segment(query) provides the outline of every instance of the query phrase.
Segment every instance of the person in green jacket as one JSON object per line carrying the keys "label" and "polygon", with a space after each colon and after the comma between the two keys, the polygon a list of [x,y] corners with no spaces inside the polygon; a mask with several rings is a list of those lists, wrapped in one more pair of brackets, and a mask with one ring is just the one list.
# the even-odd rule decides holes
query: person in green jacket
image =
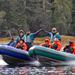
{"label": "person in green jacket", "polygon": [[58,33],[56,28],[54,27],[53,27],[51,32],[46,31],[44,30],[50,38],[52,43],[53,42],[54,42],[55,37],[56,38],[61,41],[61,35]]}
{"label": "person in green jacket", "polygon": [[23,38],[24,42],[26,37],[24,31],[22,30],[19,31],[19,36],[17,37],[15,41],[16,41],[17,44],[20,40],[21,38],[22,40]]}
{"label": "person in green jacket", "polygon": [[27,45],[29,50],[30,46],[31,47],[34,40],[36,38],[40,31],[42,31],[42,29],[40,29],[34,33],[29,32],[31,31],[26,32],[26,34],[24,34],[23,30],[20,30],[19,36],[17,37],[16,42],[17,42],[21,39],[23,39]]}
{"label": "person in green jacket", "polygon": [[33,33],[32,34],[29,30],[26,34],[26,38],[25,41],[29,48],[31,47],[34,40],[42,30],[43,29],[39,29],[39,30]]}

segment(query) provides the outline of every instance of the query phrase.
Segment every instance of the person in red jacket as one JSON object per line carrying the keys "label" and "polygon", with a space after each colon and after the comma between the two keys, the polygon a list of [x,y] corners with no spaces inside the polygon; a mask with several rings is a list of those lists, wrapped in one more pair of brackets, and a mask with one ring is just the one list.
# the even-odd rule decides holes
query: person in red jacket
{"label": "person in red jacket", "polygon": [[52,49],[54,49],[58,51],[60,51],[62,47],[62,45],[60,41],[56,38],[55,37],[54,42],[52,46]]}
{"label": "person in red jacket", "polygon": [[70,47],[73,48],[73,54],[75,54],[75,45],[73,41],[68,42],[70,43]]}
{"label": "person in red jacket", "polygon": [[63,48],[64,52],[66,52],[70,53],[75,54],[75,45],[73,41],[69,41],[69,44],[67,45]]}
{"label": "person in red jacket", "polygon": [[74,50],[73,54],[75,54],[75,44],[73,44],[73,48]]}
{"label": "person in red jacket", "polygon": [[46,38],[44,43],[40,45],[42,46],[50,48],[52,47],[52,45],[50,41],[50,39]]}
{"label": "person in red jacket", "polygon": [[28,48],[28,47],[25,43],[23,39],[22,39],[17,43],[16,48],[18,48],[23,50],[27,50]]}

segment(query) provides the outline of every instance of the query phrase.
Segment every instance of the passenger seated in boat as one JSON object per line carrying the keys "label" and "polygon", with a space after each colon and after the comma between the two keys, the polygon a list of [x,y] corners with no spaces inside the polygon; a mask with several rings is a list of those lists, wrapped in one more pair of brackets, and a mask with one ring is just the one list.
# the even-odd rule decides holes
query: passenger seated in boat
{"label": "passenger seated in boat", "polygon": [[63,48],[64,52],[66,52],[70,53],[75,54],[75,46],[73,42],[74,41],[69,41],[69,44],[67,45]]}
{"label": "passenger seated in boat", "polygon": [[22,38],[16,45],[16,49],[17,48],[24,50],[27,50],[28,48],[28,47]]}
{"label": "passenger seated in boat", "polygon": [[16,43],[14,37],[9,38],[11,39],[9,43],[7,45],[9,46],[13,46],[14,48]]}
{"label": "passenger seated in boat", "polygon": [[42,46],[50,48],[52,47],[52,45],[50,41],[50,39],[46,38],[44,43],[40,45]]}
{"label": "passenger seated in boat", "polygon": [[26,37],[23,30],[19,30],[19,35],[16,39],[16,43],[17,43],[21,40],[19,39],[23,39],[25,42]]}
{"label": "passenger seated in boat", "polygon": [[62,47],[62,45],[60,41],[60,39],[59,41],[56,37],[54,40],[53,46],[52,44],[52,49],[54,49],[58,51],[60,51]]}

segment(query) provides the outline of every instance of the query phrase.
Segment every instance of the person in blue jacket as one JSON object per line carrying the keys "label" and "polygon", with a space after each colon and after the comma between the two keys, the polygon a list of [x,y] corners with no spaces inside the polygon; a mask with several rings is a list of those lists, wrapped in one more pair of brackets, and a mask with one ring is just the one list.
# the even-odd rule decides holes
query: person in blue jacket
{"label": "person in blue jacket", "polygon": [[41,31],[43,30],[41,29],[39,30],[34,33],[31,33],[29,30],[26,34],[26,38],[25,41],[28,46],[29,49],[31,47],[34,40],[40,32]]}
{"label": "person in blue jacket", "polygon": [[11,37],[11,41],[6,45],[15,47],[16,43],[16,40],[15,42],[14,37]]}
{"label": "person in blue jacket", "polygon": [[15,41],[16,41],[17,44],[20,40],[21,38],[22,40],[23,38],[24,42],[26,37],[24,31],[22,30],[19,31],[19,36],[17,37]]}
{"label": "person in blue jacket", "polygon": [[19,33],[19,35],[16,39],[15,41],[13,37],[12,36],[10,43],[9,41],[8,45],[11,46],[15,47],[16,45],[20,40],[21,38],[22,40],[23,38],[24,42],[26,37],[23,30],[20,30]]}
{"label": "person in blue jacket", "polygon": [[45,31],[50,38],[52,43],[53,42],[54,42],[55,37],[56,38],[61,41],[61,35],[58,33],[56,28],[54,27],[53,27],[51,32]]}
{"label": "person in blue jacket", "polygon": [[30,46],[31,47],[34,40],[36,38],[40,31],[42,31],[42,29],[39,30],[34,33],[29,32],[31,31],[26,32],[26,34],[24,34],[24,33],[21,29],[20,34],[17,38],[16,41],[17,42],[21,39],[23,39],[27,45],[29,50]]}

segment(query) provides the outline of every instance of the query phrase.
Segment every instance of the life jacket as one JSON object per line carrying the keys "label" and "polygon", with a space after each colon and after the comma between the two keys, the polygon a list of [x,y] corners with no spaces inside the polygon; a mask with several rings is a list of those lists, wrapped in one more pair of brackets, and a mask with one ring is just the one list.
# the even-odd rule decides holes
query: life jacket
{"label": "life jacket", "polygon": [[40,45],[46,47],[51,48],[52,46],[52,44],[48,43],[50,44],[46,44],[44,43]]}
{"label": "life jacket", "polygon": [[51,48],[52,46],[51,42],[50,44],[50,39],[46,38],[45,41],[46,42],[40,45],[46,47]]}
{"label": "life jacket", "polygon": [[60,41],[54,41],[54,42],[53,46],[54,44],[56,49],[58,51],[60,51],[62,47],[62,45]]}
{"label": "life jacket", "polygon": [[72,47],[74,51],[73,50],[73,54],[75,54],[75,44],[74,44],[70,47]]}
{"label": "life jacket", "polygon": [[54,39],[57,38],[61,41],[61,37],[59,33],[55,33],[53,36],[53,33],[49,32],[50,38],[53,43],[54,41]]}
{"label": "life jacket", "polygon": [[53,44],[51,48],[56,50],[58,46],[57,44]]}
{"label": "life jacket", "polygon": [[23,50],[27,50],[28,46],[24,43],[22,44],[18,43],[16,46],[16,48],[22,49]]}

